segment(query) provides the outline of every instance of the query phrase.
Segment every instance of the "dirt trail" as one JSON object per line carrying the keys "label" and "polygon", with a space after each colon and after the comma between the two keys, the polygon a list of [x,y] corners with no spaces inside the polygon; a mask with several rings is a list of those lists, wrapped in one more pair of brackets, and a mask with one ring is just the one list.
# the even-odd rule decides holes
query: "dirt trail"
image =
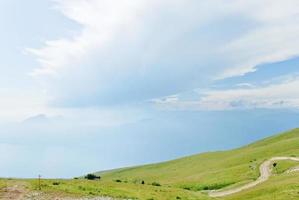
{"label": "dirt trail", "polygon": [[[299,161],[299,158],[291,157],[274,157],[262,163],[259,169],[260,171],[260,177],[255,181],[239,187],[231,189],[225,190],[217,190],[209,192],[209,196],[212,197],[221,197],[226,196],[237,193],[250,188],[255,187],[255,186],[268,180],[271,175],[271,166],[274,161],[288,160]],[[288,171],[290,174],[290,172],[299,171],[299,168],[295,168]]]}
{"label": "dirt trail", "polygon": [[286,171],[286,173],[290,173],[297,172],[299,171],[299,167],[296,167],[292,168]]}

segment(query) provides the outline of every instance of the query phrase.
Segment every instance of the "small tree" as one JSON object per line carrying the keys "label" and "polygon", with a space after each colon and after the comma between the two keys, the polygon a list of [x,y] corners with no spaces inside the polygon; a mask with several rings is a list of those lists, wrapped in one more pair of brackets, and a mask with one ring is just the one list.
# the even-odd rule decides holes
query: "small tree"
{"label": "small tree", "polygon": [[277,163],[273,163],[273,164],[274,169],[277,165]]}

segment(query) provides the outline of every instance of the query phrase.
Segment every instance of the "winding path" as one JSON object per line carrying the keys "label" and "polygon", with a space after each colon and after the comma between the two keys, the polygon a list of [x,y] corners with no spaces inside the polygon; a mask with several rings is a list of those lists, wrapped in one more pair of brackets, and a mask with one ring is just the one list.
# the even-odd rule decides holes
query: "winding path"
{"label": "winding path", "polygon": [[[262,163],[259,169],[260,171],[260,177],[255,181],[239,187],[231,189],[225,190],[217,190],[209,192],[209,196],[212,197],[222,197],[240,192],[247,189],[254,187],[259,184],[264,182],[268,180],[271,175],[271,167],[270,167],[274,161],[289,160],[298,161],[299,163],[299,158],[291,157],[274,157]],[[290,174],[290,172],[299,171],[299,168],[295,168],[288,171]]]}

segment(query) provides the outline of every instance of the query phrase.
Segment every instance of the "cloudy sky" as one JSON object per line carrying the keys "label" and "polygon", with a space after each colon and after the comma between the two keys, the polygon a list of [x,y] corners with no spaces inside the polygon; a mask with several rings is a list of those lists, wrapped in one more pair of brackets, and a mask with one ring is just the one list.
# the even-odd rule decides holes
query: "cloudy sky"
{"label": "cloudy sky", "polygon": [[161,161],[205,151],[233,148],[281,131],[299,126],[299,2],[295,0],[236,0],[80,0],[10,0],[0,2],[0,59],[0,176],[33,177],[40,173],[46,177],[71,177],[92,171]]}

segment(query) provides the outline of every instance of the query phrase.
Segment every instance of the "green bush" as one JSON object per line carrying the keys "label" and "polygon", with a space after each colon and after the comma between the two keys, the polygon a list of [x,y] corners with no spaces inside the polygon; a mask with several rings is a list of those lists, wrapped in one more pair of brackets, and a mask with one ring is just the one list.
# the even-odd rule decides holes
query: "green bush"
{"label": "green bush", "polygon": [[58,182],[53,182],[52,185],[56,185],[56,186],[61,184]]}
{"label": "green bush", "polygon": [[184,185],[182,188],[186,190],[196,191],[209,190],[216,190],[221,189],[227,186],[234,184],[235,183],[231,182],[229,183],[218,183],[207,185]]}
{"label": "green bush", "polygon": [[96,179],[100,180],[102,178],[99,176],[97,176],[93,174],[87,174],[85,177],[85,179],[92,180],[96,180]]}
{"label": "green bush", "polygon": [[157,186],[161,186],[161,184],[157,182],[154,182],[150,185]]}

